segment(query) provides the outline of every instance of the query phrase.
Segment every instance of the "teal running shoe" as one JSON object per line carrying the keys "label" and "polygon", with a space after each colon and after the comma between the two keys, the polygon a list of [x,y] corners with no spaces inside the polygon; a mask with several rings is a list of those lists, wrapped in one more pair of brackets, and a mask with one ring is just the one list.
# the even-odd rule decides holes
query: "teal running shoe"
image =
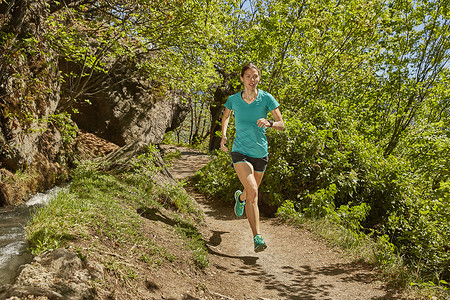
{"label": "teal running shoe", "polygon": [[255,252],[259,252],[264,251],[267,247],[266,243],[263,240],[262,236],[259,234],[254,237],[254,250]]}
{"label": "teal running shoe", "polygon": [[241,217],[243,215],[245,207],[245,201],[242,202],[239,200],[242,193],[240,190],[237,190],[234,195],[235,201],[236,201],[234,209],[234,211],[237,217]]}

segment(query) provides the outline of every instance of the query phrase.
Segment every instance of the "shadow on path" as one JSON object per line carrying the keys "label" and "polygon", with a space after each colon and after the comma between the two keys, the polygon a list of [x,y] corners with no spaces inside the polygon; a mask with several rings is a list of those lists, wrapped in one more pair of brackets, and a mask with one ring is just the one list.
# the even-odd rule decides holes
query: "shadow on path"
{"label": "shadow on path", "polygon": [[210,238],[208,242],[206,242],[207,250],[208,248],[208,253],[214,255],[227,258],[238,259],[242,260],[245,265],[255,265],[257,261],[259,258],[258,257],[250,256],[236,256],[230,255],[223,253],[218,250],[212,248],[219,246],[222,241],[221,235],[230,232],[222,231],[213,231],[213,235]]}
{"label": "shadow on path", "polygon": [[[203,240],[207,248],[209,254],[227,258],[237,259],[241,260],[246,265],[255,265],[259,257],[247,256],[235,256],[222,253],[219,250],[212,249],[221,244],[221,234],[228,233],[223,231],[214,231],[208,242]],[[196,230],[192,225],[182,222],[176,221],[166,216],[162,213],[156,208],[140,208],[136,211],[144,217],[150,220],[162,222],[170,226],[174,226],[176,225],[184,227],[188,227],[191,229]]]}
{"label": "shadow on path", "polygon": [[226,203],[220,200],[214,199],[207,199],[206,197],[195,190],[191,183],[187,184],[189,185],[184,186],[185,190],[199,203],[201,202],[205,207],[203,210],[206,215],[213,218],[217,220],[224,221],[236,220],[237,218],[233,212],[233,202]]}
{"label": "shadow on path", "polygon": [[[329,266],[324,269],[313,269],[309,266],[305,265],[298,268],[287,266],[282,267],[281,274],[274,272],[266,272],[260,264],[255,264],[248,266],[244,266],[235,271],[228,271],[234,275],[239,276],[251,277],[255,282],[259,282],[264,285],[264,289],[274,291],[277,295],[278,299],[303,299],[308,300],[319,299],[323,300],[340,299],[352,299],[347,297],[345,290],[341,290],[340,294],[336,294],[336,274],[344,273],[348,274],[350,272],[344,270],[340,264]],[[371,297],[355,298],[353,299],[368,299],[379,300],[398,299],[395,292],[391,291],[384,291],[384,295],[380,296],[379,295]],[[318,280],[318,277],[324,275],[330,276],[328,280]],[[359,284],[364,288],[363,282],[369,284],[365,278]],[[361,281],[356,278],[354,281]]]}
{"label": "shadow on path", "polygon": [[157,221],[164,223],[170,226],[174,226],[179,223],[168,217],[167,217],[156,208],[145,207],[137,209],[137,214],[138,212],[141,216],[146,218],[150,220]]}
{"label": "shadow on path", "polygon": [[[246,265],[256,265],[257,260],[259,259],[258,257],[250,256],[236,256],[225,254],[213,249],[214,248],[209,245],[207,245],[208,252],[209,254],[227,258],[243,260],[241,261]],[[218,267],[220,266],[215,266]]]}

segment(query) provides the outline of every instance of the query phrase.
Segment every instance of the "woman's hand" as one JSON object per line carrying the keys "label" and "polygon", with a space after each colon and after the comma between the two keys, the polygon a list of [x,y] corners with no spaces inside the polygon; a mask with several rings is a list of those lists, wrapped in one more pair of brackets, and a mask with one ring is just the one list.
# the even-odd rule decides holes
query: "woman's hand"
{"label": "woman's hand", "polygon": [[258,119],[257,122],[258,127],[262,128],[265,127],[271,127],[271,123],[266,119],[264,118],[260,118],[262,119]]}
{"label": "woman's hand", "polygon": [[227,139],[224,135],[221,140],[220,147],[222,151],[227,152],[228,152],[228,148],[225,145],[227,141]]}

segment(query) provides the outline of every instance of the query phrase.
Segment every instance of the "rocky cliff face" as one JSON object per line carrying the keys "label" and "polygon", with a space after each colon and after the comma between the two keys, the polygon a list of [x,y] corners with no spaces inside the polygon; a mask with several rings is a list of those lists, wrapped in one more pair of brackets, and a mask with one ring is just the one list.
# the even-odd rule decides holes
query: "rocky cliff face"
{"label": "rocky cliff face", "polygon": [[[62,148],[61,135],[50,116],[56,111],[60,99],[59,95],[60,85],[57,72],[55,55],[40,38],[45,32],[45,21],[47,14],[44,1],[11,1],[0,3],[0,44],[1,48],[0,55],[0,172],[0,206],[18,204],[32,192],[44,189],[55,183],[65,173],[58,162]],[[17,170],[26,176],[17,176]]]}
{"label": "rocky cliff face", "polygon": [[[95,134],[107,141],[122,146],[138,141],[157,144],[162,141],[164,133],[177,127],[183,120],[189,108],[185,96],[178,92],[167,89],[156,82],[147,80],[145,74],[141,74],[134,63],[125,57],[114,63],[114,67],[107,75],[93,72],[88,90],[80,94],[80,98],[89,102],[67,101],[66,96],[72,92],[72,87],[60,79],[66,74],[77,71],[80,67],[75,63],[66,61],[60,54],[55,53],[44,38],[49,29],[45,21],[50,12],[45,1],[12,0],[7,2],[0,2],[0,206],[15,205],[24,201],[33,193],[44,190],[67,179],[67,172],[76,155],[81,154],[76,137],[81,130]],[[78,109],[79,113],[73,114],[74,109]]]}

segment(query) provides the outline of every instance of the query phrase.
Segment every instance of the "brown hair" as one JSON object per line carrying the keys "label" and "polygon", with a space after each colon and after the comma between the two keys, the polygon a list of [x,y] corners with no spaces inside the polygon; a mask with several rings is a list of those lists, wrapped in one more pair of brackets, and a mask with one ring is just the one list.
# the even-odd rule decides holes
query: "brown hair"
{"label": "brown hair", "polygon": [[259,75],[260,76],[261,76],[261,72],[260,70],[255,64],[251,63],[248,63],[244,65],[241,70],[241,77],[243,77],[245,72],[246,71],[253,68],[257,70]]}

